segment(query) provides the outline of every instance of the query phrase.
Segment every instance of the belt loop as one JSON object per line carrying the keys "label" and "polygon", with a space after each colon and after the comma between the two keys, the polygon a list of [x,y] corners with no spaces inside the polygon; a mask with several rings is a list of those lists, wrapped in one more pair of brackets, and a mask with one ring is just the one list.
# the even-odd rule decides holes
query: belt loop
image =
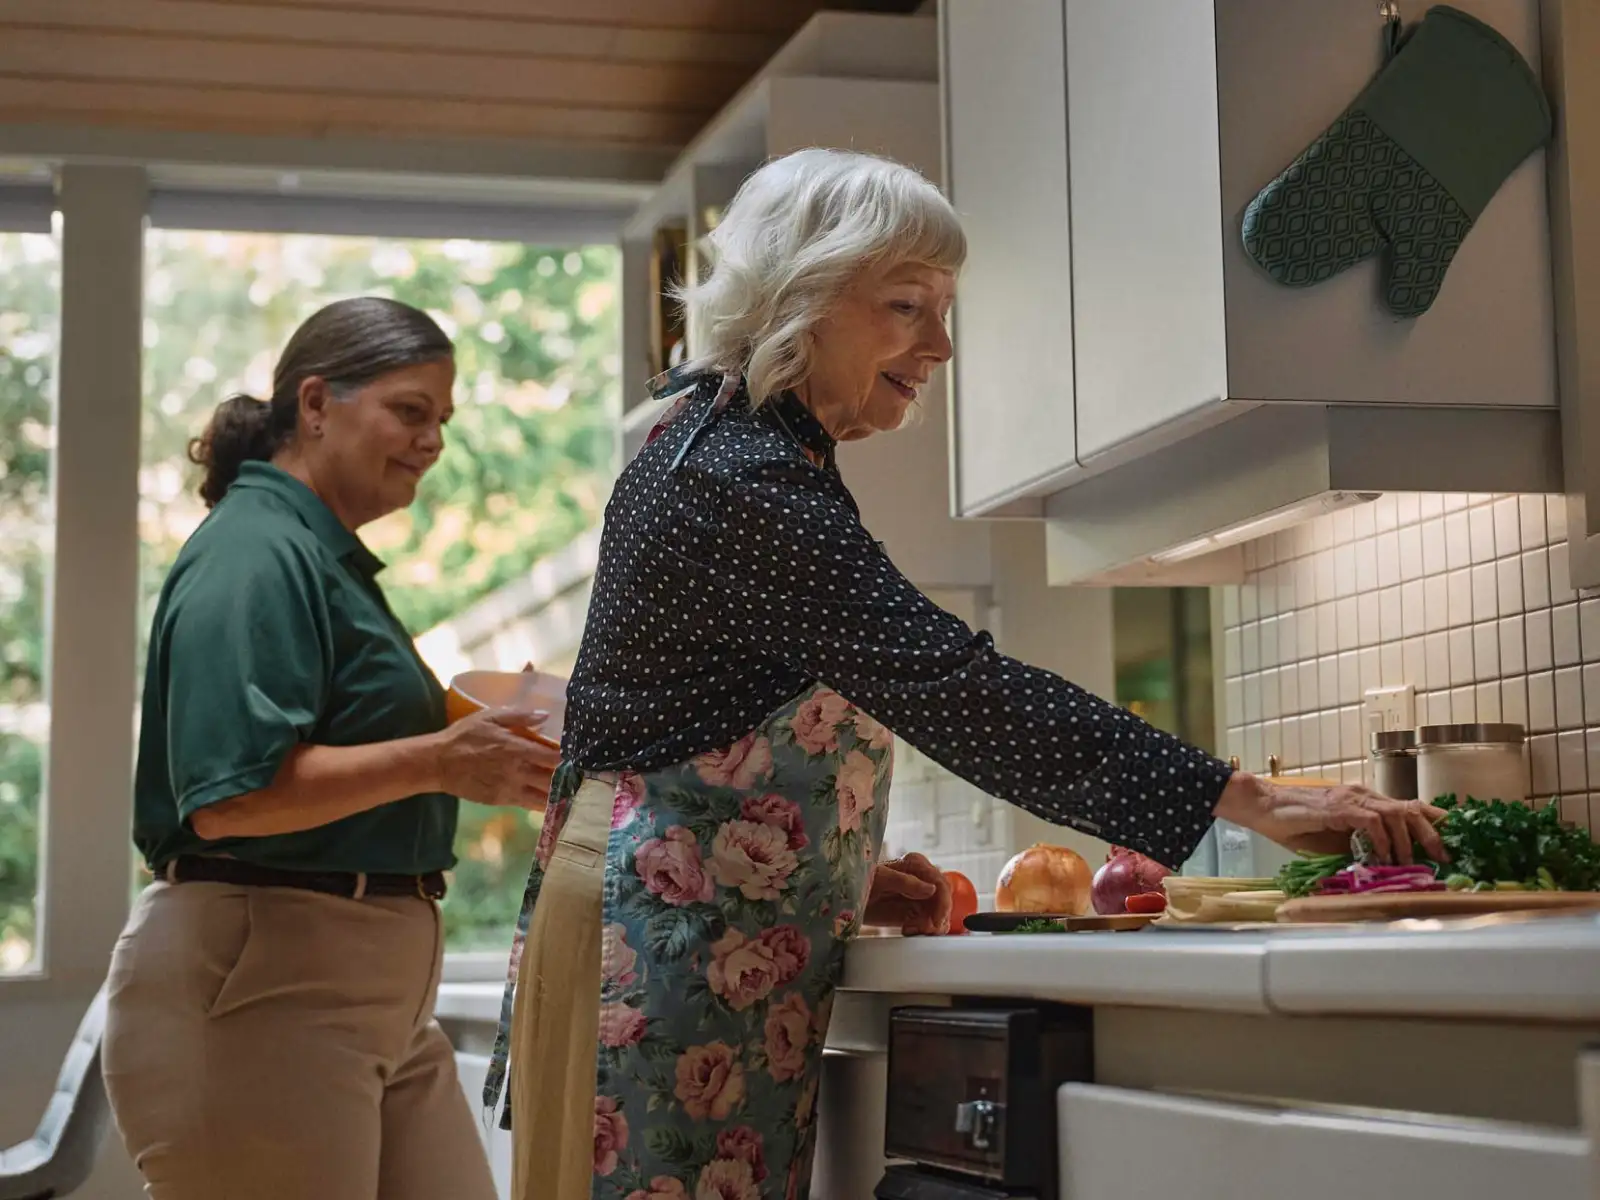
{"label": "belt loop", "polygon": [[358,900],[363,898],[366,892],[368,877],[365,871],[356,872],[356,883],[355,888],[352,894],[352,898]]}
{"label": "belt loop", "polygon": [[177,859],[173,858],[167,863],[164,872],[165,881],[171,884],[175,884],[179,882],[177,874]]}

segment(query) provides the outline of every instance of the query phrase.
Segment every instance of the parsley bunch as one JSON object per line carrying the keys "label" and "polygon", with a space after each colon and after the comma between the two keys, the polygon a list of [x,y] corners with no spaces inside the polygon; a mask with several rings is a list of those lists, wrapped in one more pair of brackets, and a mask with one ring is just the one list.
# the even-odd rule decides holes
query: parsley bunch
{"label": "parsley bunch", "polygon": [[1452,861],[1439,870],[1453,884],[1462,877],[1474,885],[1517,882],[1530,889],[1577,891],[1600,891],[1600,848],[1585,830],[1564,826],[1555,802],[1536,810],[1526,804],[1496,800],[1485,802],[1469,797],[1461,804],[1453,794],[1434,801],[1448,813],[1437,829]]}

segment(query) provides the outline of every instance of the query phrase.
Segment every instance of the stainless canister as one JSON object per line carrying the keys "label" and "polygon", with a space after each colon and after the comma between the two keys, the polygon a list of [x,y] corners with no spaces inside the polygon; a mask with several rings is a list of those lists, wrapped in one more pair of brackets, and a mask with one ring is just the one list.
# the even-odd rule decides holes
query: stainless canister
{"label": "stainless canister", "polygon": [[1415,732],[1411,730],[1386,730],[1372,732],[1370,750],[1373,767],[1374,789],[1382,795],[1396,799],[1416,799],[1418,795],[1418,761]]}
{"label": "stainless canister", "polygon": [[1420,727],[1417,732],[1418,764],[1418,797],[1431,802],[1452,794],[1461,802],[1471,797],[1484,801],[1527,802],[1529,781],[1524,727],[1514,724],[1457,724]]}

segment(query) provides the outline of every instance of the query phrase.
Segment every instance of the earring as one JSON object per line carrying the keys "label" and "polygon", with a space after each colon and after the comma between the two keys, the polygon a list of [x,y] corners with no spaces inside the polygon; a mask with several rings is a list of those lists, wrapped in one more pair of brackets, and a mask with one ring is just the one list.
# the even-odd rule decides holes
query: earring
{"label": "earring", "polygon": [[310,431],[313,437],[318,438],[323,437],[323,430],[321,425],[314,425]]}

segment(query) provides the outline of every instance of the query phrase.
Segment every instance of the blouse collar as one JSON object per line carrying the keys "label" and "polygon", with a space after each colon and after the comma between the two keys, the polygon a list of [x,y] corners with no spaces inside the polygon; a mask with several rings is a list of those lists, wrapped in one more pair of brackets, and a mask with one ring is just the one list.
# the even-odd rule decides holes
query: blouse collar
{"label": "blouse collar", "polygon": [[795,439],[808,456],[825,464],[833,463],[836,441],[793,391],[785,391],[772,399],[769,404],[775,418]]}

